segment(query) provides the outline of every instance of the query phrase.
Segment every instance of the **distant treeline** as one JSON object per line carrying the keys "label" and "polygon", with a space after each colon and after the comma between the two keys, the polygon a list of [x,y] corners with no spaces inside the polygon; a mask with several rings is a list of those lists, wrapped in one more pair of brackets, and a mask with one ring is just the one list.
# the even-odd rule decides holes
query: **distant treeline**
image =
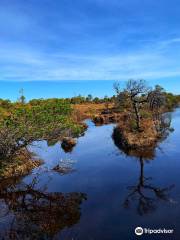
{"label": "distant treeline", "polygon": [[[112,102],[114,101],[116,97],[115,95],[111,97],[106,96],[102,97],[104,98],[94,97],[90,94],[86,97],[87,96],[83,96],[79,95],[71,98],[59,98],[62,100],[68,102],[66,103],[74,104],[91,103],[97,103],[97,104],[99,103]],[[45,100],[43,99],[33,99],[28,102],[33,105],[35,104],[35,106],[38,102],[43,101]]]}
{"label": "distant treeline", "polygon": [[169,109],[179,106],[180,102],[180,95],[174,95],[171,93],[166,93],[165,91],[166,98],[167,102],[166,100],[167,108]]}
{"label": "distant treeline", "polygon": [[[90,93],[88,96],[84,96],[80,95],[74,97],[68,98],[58,98],[42,99],[44,98],[37,99],[33,99],[28,102],[26,102],[26,100],[25,96],[20,96],[20,98],[16,101],[18,102],[12,102],[9,100],[0,99],[0,108],[2,108],[7,109],[11,107],[15,104],[22,103],[27,103],[33,106],[45,103],[52,102],[58,102],[58,101],[71,104],[75,104],[92,103],[100,104],[101,103],[105,103],[107,102],[112,103],[116,101],[117,96],[115,95],[111,96],[113,97],[104,96],[103,98],[97,97],[93,97]],[[168,110],[169,109],[170,109],[179,105],[180,103],[180,95],[175,95],[164,90],[164,93],[166,97],[167,102],[166,102]]]}

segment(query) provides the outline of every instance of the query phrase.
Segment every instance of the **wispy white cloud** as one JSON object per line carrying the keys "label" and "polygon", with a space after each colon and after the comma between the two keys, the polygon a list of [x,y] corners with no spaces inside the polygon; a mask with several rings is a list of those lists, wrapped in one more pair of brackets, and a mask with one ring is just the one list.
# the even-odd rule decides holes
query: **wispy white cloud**
{"label": "wispy white cloud", "polygon": [[[129,78],[144,78],[151,79],[167,77],[180,76],[180,65],[178,59],[179,48],[177,49],[176,54],[167,55],[167,50],[171,51],[168,46],[172,47],[171,43],[179,42],[180,38],[157,42],[155,49],[142,48],[141,50],[130,53],[99,55],[92,55],[55,53],[47,53],[39,51],[33,51],[32,49],[18,48],[0,48],[0,79],[5,80],[60,80],[125,80]],[[158,47],[163,44],[164,51]]]}
{"label": "wispy white cloud", "polygon": [[170,38],[172,39],[165,40],[160,42],[159,45],[159,49],[165,49],[169,47],[171,45],[176,44],[180,44],[180,38]]}
{"label": "wispy white cloud", "polygon": [[180,66],[176,58],[167,57],[162,51],[158,51],[155,49],[151,51],[141,51],[127,54],[99,55],[92,55],[88,56],[84,55],[68,54],[65,55],[60,53],[52,54],[34,52],[20,49],[4,49],[0,51],[0,62],[1,66],[0,73],[0,78],[3,80],[33,80],[102,80],[125,80],[129,78],[145,78],[150,79],[167,77],[180,76]]}
{"label": "wispy white cloud", "polygon": [[[127,0],[118,1],[118,0],[107,1],[103,0],[90,0],[84,1],[78,0],[76,4],[72,5],[72,1],[53,1],[47,0],[43,2],[34,0],[28,2],[19,0],[19,4],[14,2],[9,5],[6,0],[2,0],[3,3],[0,10],[0,33],[2,37],[0,39],[0,80],[19,80],[23,81],[30,80],[106,80],[125,80],[129,78],[144,78],[151,79],[178,76],[180,76],[180,68],[179,64],[180,50],[180,34],[177,28],[173,31],[169,28],[168,35],[164,30],[165,22],[160,23],[165,10],[161,11],[161,3],[150,0],[148,4],[140,4],[138,0],[131,1]],[[138,14],[131,9],[138,7]],[[160,9],[154,8],[155,2]],[[169,18],[168,22],[171,22],[173,18]],[[164,32],[157,32],[163,29]]]}

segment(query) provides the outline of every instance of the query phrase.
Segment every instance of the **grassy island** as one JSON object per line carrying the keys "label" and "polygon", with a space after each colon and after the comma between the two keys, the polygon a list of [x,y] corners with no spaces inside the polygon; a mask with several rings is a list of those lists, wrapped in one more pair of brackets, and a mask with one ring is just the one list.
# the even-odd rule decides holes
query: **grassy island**
{"label": "grassy island", "polygon": [[113,137],[123,148],[129,151],[135,149],[140,151],[149,148],[154,148],[157,142],[164,138],[168,133],[174,129],[170,128],[171,121],[170,114],[167,112],[171,110],[177,105],[178,101],[176,102],[178,98],[174,98],[174,100],[169,99],[170,94],[167,94],[163,88],[157,85],[154,89],[147,87],[145,81],[141,80],[137,81],[133,80],[128,80],[126,87],[122,92],[117,84],[115,87],[117,94],[117,104],[122,112],[122,116],[119,121],[117,126],[114,130]]}
{"label": "grassy island", "polygon": [[25,96],[21,95],[17,102],[12,102],[8,100],[0,99],[0,178],[26,174],[34,168],[40,165],[42,161],[33,156],[28,148],[34,141],[47,140],[49,146],[59,140],[64,151],[70,152],[76,144],[76,139],[84,133],[87,127],[82,121],[88,118],[93,120],[96,125],[111,123],[117,123],[113,136],[119,144],[128,149],[144,148],[155,145],[170,129],[170,118],[166,113],[173,110],[180,102],[180,97],[167,92],[161,87],[157,85],[155,88],[149,88],[143,80],[136,81],[134,80],[129,80],[125,88],[122,90],[117,82],[114,86],[116,94],[111,97],[98,98],[98,97],[93,98],[90,94],[86,97],[80,95],[76,97],[63,99],[54,98],[52,99],[33,99],[27,102]]}

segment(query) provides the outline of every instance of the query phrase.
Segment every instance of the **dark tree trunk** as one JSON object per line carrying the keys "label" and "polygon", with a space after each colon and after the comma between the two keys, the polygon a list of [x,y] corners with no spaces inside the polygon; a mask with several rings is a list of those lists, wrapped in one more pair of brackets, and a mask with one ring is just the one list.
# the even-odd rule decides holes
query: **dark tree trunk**
{"label": "dark tree trunk", "polygon": [[136,122],[137,128],[139,131],[140,127],[140,117],[139,110],[137,104],[137,102],[133,102],[134,112],[135,110]]}
{"label": "dark tree trunk", "polygon": [[141,155],[139,161],[140,159],[140,175],[139,180],[140,186],[144,186],[144,162],[142,157]]}

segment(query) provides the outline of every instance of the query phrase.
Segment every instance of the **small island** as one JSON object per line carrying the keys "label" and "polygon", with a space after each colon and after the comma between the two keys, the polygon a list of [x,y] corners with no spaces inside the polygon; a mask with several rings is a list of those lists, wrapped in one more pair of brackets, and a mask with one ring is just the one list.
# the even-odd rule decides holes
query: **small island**
{"label": "small island", "polygon": [[167,93],[162,87],[158,85],[153,88],[148,87],[144,80],[129,80],[124,88],[120,87],[119,83],[114,84],[115,95],[111,97],[106,96],[103,98],[93,97],[89,94],[86,98],[80,95],[70,98],[34,99],[27,102],[22,89],[18,102],[12,102],[9,100],[0,100],[0,176],[2,178],[7,178],[13,176],[19,176],[28,174],[31,170],[41,165],[43,161],[33,154],[30,149],[31,144],[39,141],[46,140],[49,146],[59,141],[64,152],[71,152],[77,143],[79,137],[85,133],[87,126],[84,121],[86,119],[91,119],[97,126],[111,123],[115,123],[116,127],[114,128],[113,137],[116,143],[122,146],[126,151],[135,150],[143,150],[147,148],[154,148],[157,142],[161,140],[168,131],[173,131],[170,127],[171,120],[168,112],[173,110],[180,103],[180,96]]}
{"label": "small island", "polygon": [[117,127],[114,129],[113,138],[116,139],[123,148],[127,150],[144,150],[148,148],[154,148],[157,142],[164,138],[165,135],[169,132],[173,130],[170,126],[171,122],[170,114],[168,112],[175,106],[174,103],[170,105],[168,95],[162,87],[157,84],[154,89],[147,87],[145,80],[134,81],[136,80],[129,80],[126,85],[126,87],[122,92],[117,84],[115,87],[117,94],[117,107],[122,110],[122,115],[118,122]]}

